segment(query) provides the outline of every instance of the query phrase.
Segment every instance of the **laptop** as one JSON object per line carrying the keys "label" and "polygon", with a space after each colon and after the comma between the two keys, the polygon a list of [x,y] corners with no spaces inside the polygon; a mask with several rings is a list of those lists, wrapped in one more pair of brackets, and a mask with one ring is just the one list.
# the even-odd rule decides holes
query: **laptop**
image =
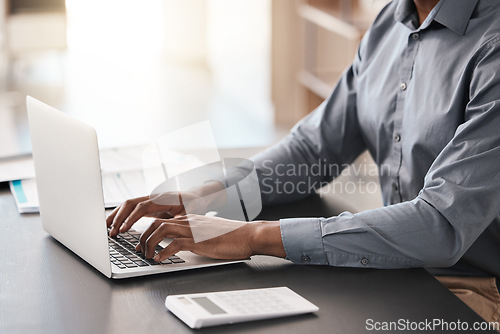
{"label": "laptop", "polygon": [[[42,225],[46,232],[107,277],[116,279],[222,265],[232,263],[244,262],[244,260],[233,261],[209,259],[190,252],[182,251],[169,259],[160,263],[144,258],[141,253],[135,252],[134,248],[138,241],[140,234],[134,231],[122,234],[114,238],[109,238],[106,220],[97,136],[94,128],[32,97],[27,96],[27,107]],[[157,252],[169,244],[166,238],[157,248]]]}

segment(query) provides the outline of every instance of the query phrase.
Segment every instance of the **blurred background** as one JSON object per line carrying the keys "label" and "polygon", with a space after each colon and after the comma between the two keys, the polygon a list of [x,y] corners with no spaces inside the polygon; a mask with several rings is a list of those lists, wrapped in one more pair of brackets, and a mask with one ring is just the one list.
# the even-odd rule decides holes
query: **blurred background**
{"label": "blurred background", "polygon": [[31,95],[65,112],[72,114],[97,128],[100,143],[102,147],[131,145],[145,142],[170,130],[201,120],[211,120],[222,146],[249,145],[264,145],[274,139],[272,108],[270,98],[270,2],[266,0],[223,1],[105,0],[3,0],[1,41],[3,45],[0,96],[0,156],[8,156],[30,151],[24,96]]}
{"label": "blurred background", "polygon": [[[4,180],[13,180],[14,175],[32,174],[31,149],[25,102],[26,95],[30,95],[95,127],[101,148],[119,149],[123,153],[129,147],[139,147],[176,129],[202,121],[210,121],[218,148],[266,147],[284,137],[293,125],[328,97],[342,72],[351,62],[363,35],[386,0],[62,0],[0,0],[0,165]],[[365,165],[363,176],[348,172],[334,182],[357,185],[350,191],[336,191],[343,201],[353,203],[356,210],[380,206],[376,169],[369,155],[365,153],[354,163]]]}
{"label": "blurred background", "polygon": [[101,147],[118,147],[144,143],[169,131],[199,121],[208,120],[212,123],[219,147],[267,146],[284,136],[292,125],[327,97],[337,78],[353,57],[359,40],[378,10],[387,1],[369,0],[147,0],[3,0],[0,9],[0,159],[30,153],[30,145],[25,106],[25,95],[31,95],[94,126],[98,132]]}

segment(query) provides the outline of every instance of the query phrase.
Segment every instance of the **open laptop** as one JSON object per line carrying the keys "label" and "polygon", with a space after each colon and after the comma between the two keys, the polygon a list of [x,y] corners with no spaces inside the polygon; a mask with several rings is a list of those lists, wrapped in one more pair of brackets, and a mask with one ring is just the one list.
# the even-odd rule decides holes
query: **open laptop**
{"label": "open laptop", "polygon": [[[106,221],[97,137],[95,129],[61,112],[54,108],[28,96],[27,107],[40,209],[42,223],[44,230],[61,243],[109,278],[123,278],[220,265],[243,261],[226,261],[209,259],[189,252],[182,251],[163,263],[159,263],[143,258],[141,254],[135,252],[133,247],[137,244],[139,235],[135,232],[121,234],[116,238],[108,237]],[[158,247],[164,247],[169,243],[165,239]]]}

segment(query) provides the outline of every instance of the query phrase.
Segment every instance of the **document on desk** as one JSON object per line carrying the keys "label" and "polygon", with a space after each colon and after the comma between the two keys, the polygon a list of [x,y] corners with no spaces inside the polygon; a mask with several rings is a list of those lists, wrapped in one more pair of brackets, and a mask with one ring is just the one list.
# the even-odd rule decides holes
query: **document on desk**
{"label": "document on desk", "polygon": [[107,173],[103,173],[102,178],[105,206],[107,208],[116,207],[127,199],[149,195],[146,186],[143,170],[130,170],[128,171]]}
{"label": "document on desk", "polygon": [[[104,204],[106,208],[111,208],[116,206],[128,199],[148,195],[148,193],[144,179],[143,170],[128,170],[120,172],[108,172],[102,174],[102,178],[104,197]],[[36,180],[32,179],[10,181],[10,188],[15,200],[19,213],[35,213],[39,212],[39,204],[36,186]]]}
{"label": "document on desk", "polygon": [[[101,170],[102,168],[103,173],[129,171],[134,170],[138,170],[142,168],[142,156],[144,149],[144,145],[136,146],[113,148],[105,148],[100,150]],[[35,178],[35,173],[33,160],[30,153],[29,155],[14,157],[0,157],[0,182],[6,182],[18,180],[25,180]]]}
{"label": "document on desk", "polygon": [[35,179],[27,179],[25,180],[18,180],[10,181],[10,188],[16,203],[19,213],[31,213],[39,211],[39,204],[37,192]]}

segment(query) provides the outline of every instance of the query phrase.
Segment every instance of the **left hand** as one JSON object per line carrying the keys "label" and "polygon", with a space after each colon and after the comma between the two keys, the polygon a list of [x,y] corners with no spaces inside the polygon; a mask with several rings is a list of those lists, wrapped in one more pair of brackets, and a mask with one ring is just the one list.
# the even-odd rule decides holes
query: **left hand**
{"label": "left hand", "polygon": [[[285,257],[286,255],[282,243],[279,222],[244,222],[214,217],[189,214],[191,215],[177,216],[171,219],[156,219],[141,236],[140,242],[136,247],[136,251],[142,251],[148,259],[153,256],[155,261],[159,262],[164,260],[180,251],[190,251],[196,254],[216,259],[244,259],[257,254]],[[175,238],[171,243],[155,256],[154,249],[165,238]],[[207,240],[207,236],[214,236]]]}

